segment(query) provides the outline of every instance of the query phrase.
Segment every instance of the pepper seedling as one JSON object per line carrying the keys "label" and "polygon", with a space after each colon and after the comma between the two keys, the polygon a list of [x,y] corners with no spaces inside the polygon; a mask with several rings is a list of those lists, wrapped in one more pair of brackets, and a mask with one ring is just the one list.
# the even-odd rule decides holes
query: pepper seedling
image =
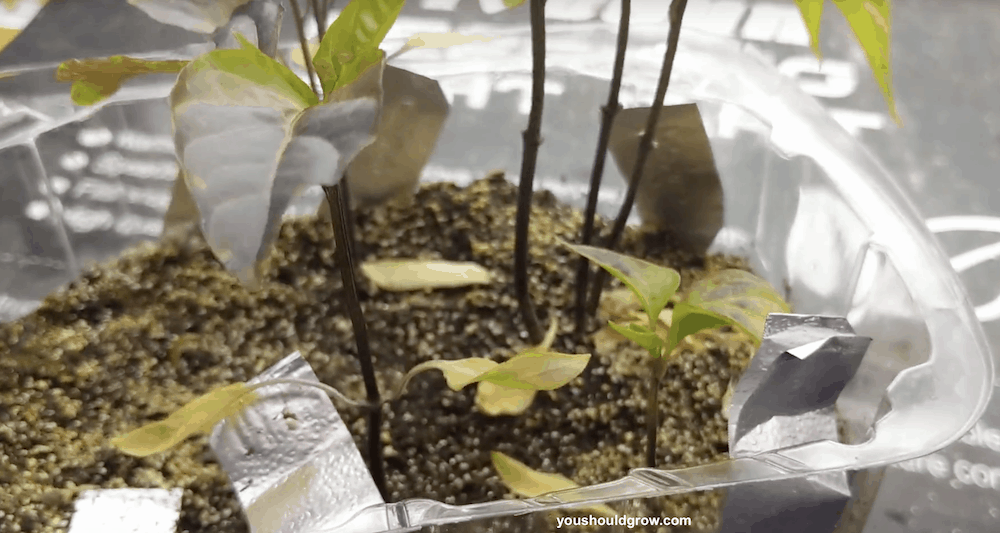
{"label": "pepper seedling", "polygon": [[768,313],[789,313],[790,307],[765,280],[743,270],[729,269],[713,273],[695,283],[682,300],[674,305],[670,325],[665,335],[658,331],[657,324],[661,313],[679,288],[681,275],[675,270],[605,249],[589,246],[564,243],[569,249],[597,264],[619,280],[636,295],[648,320],[647,324],[635,323],[621,324],[610,321],[608,326],[649,352],[651,369],[647,402],[647,466],[655,467],[656,436],[659,416],[657,398],[660,381],[665,373],[669,359],[677,355],[677,349],[683,339],[703,330],[724,326],[734,326],[748,333],[759,346]]}

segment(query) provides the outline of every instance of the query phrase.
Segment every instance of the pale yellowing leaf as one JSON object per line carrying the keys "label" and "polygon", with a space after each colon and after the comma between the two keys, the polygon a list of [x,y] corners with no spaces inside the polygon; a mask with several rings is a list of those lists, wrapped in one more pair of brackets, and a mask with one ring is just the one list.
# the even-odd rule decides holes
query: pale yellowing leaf
{"label": "pale yellowing leaf", "polygon": [[442,372],[446,380],[448,387],[455,391],[457,391],[474,382],[483,374],[499,365],[496,362],[482,358],[467,358],[458,360],[436,360],[424,362],[412,368],[404,377],[400,390],[404,389],[410,380],[417,374],[430,370],[438,370]]}
{"label": "pale yellowing leaf", "polygon": [[492,279],[491,272],[476,263],[466,262],[454,262],[435,260],[386,260],[365,263],[361,267],[363,273],[381,289],[391,291],[410,291],[428,289],[454,288],[479,284],[489,284]]}
{"label": "pale yellowing leaf", "polygon": [[[580,487],[576,483],[562,475],[539,472],[512,458],[500,452],[493,451],[491,455],[493,465],[504,484],[515,494],[523,497],[532,498],[556,491]],[[607,505],[595,505],[578,508],[583,511],[589,511],[606,516],[615,516],[617,513]]]}
{"label": "pale yellowing leaf", "polygon": [[475,403],[478,409],[483,413],[490,416],[513,415],[522,414],[532,403],[537,393],[535,390],[517,389],[504,387],[486,381],[478,383]]}
{"label": "pale yellowing leaf", "polygon": [[214,389],[190,402],[164,420],[145,425],[124,435],[112,439],[111,444],[124,453],[137,457],[143,457],[165,451],[191,436],[209,431],[219,422],[238,413],[255,400],[256,396],[243,382]]}
{"label": "pale yellowing leaf", "polygon": [[531,390],[554,390],[566,384],[583,372],[590,358],[590,354],[567,354],[555,352],[527,350],[496,366],[477,378],[477,381],[488,381],[498,385],[511,388]]}

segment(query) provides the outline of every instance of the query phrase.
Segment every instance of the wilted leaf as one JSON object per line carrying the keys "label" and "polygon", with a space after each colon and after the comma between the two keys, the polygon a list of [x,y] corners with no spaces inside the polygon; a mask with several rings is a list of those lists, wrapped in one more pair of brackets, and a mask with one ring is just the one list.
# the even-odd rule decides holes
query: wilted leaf
{"label": "wilted leaf", "polygon": [[373,140],[372,135],[378,114],[382,62],[368,70],[355,82],[329,95],[325,103],[319,104],[314,92],[288,68],[271,59],[240,36],[241,49],[215,50],[199,57],[182,70],[170,97],[178,159],[189,189],[201,215],[202,232],[220,261],[246,283],[257,282],[256,264],[267,256],[285,209],[307,185],[335,185],[353,157]]}
{"label": "wilted leaf", "polygon": [[370,65],[379,61],[379,46],[393,24],[406,0],[351,0],[326,32],[313,59],[313,63],[322,85],[325,94],[329,94],[335,89],[351,82]]}
{"label": "wilted leaf", "polygon": [[208,34],[230,22],[234,10],[252,0],[128,0],[129,3],[145,12],[149,16],[159,22],[176,26],[195,32]]}
{"label": "wilted leaf", "polygon": [[385,260],[365,263],[361,265],[361,271],[381,289],[391,291],[408,291],[426,289],[452,288],[478,284],[489,284],[492,278],[491,273],[483,267],[475,263],[467,262],[454,262],[435,260]]}
{"label": "wilted leaf", "polygon": [[[491,460],[503,483],[514,493],[520,496],[530,498],[557,491],[580,487],[576,483],[562,475],[545,473],[534,470],[520,462],[500,452],[493,451],[491,455]],[[608,506],[603,504],[578,508],[577,510],[589,511],[606,516],[616,516],[616,512]]]}
{"label": "wilted leaf", "polygon": [[[635,199],[635,204],[644,226],[657,230],[668,230],[677,240],[678,245],[696,254],[704,254],[724,224],[723,189],[715,164],[711,145],[696,103],[661,107],[653,140],[654,146],[648,155]],[[610,136],[609,149],[622,175],[630,182],[636,162],[639,142],[647,124],[650,107],[622,109],[616,114]]]}
{"label": "wilted leaf", "polygon": [[399,390],[404,390],[409,381],[417,374],[430,370],[438,370],[442,372],[450,389],[458,391],[470,384],[475,382],[485,373],[491,369],[497,367],[499,363],[483,358],[467,358],[458,360],[433,360],[419,364],[411,369],[404,377]]}
{"label": "wilted leaf", "polygon": [[185,60],[150,61],[118,55],[105,58],[81,59],[68,60],[59,65],[56,71],[56,80],[62,82],[73,82],[71,89],[71,98],[76,105],[85,106],[94,104],[112,95],[119,90],[123,82],[138,75],[157,73],[178,73],[190,62]]}
{"label": "wilted leaf", "polygon": [[702,330],[729,324],[739,327],[752,336],[757,343],[761,341],[767,316],[771,313],[789,313],[790,307],[766,281],[746,271],[734,269],[728,269],[711,274],[695,283],[692,287],[684,301],[674,306],[667,348],[668,354],[685,337]]}
{"label": "wilted leaf", "polygon": [[621,281],[633,291],[640,300],[650,322],[654,322],[661,311],[677,290],[680,283],[680,276],[675,270],[657,265],[646,261],[608,250],[590,246],[564,243],[573,251],[596,263]]}
{"label": "wilted leaf", "polygon": [[663,346],[663,340],[654,332],[650,330],[647,326],[633,323],[620,325],[613,322],[609,322],[608,326],[626,338],[634,342],[648,351],[654,356],[659,356]]}
{"label": "wilted leaf", "polygon": [[249,391],[245,383],[237,383],[213,390],[190,402],[164,420],[145,425],[124,435],[112,439],[112,445],[124,453],[138,457],[143,457],[165,451],[193,435],[208,432],[219,422],[238,413],[256,399],[255,393]]}
{"label": "wilted leaf", "polygon": [[531,404],[538,392],[534,390],[507,388],[486,381],[478,383],[475,404],[480,411],[489,416],[512,415],[522,414]]}
{"label": "wilted leaf", "polygon": [[535,390],[553,390],[564,385],[583,372],[590,358],[590,354],[566,354],[557,352],[525,350],[480,376],[476,381],[488,381],[497,385],[511,388]]}

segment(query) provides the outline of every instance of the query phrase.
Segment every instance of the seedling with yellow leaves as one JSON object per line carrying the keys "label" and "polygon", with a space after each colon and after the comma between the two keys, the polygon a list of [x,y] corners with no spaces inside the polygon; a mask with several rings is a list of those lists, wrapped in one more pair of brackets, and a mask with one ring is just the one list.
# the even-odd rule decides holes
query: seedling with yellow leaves
{"label": "seedling with yellow leaves", "polygon": [[691,287],[682,300],[674,305],[669,327],[665,335],[658,325],[661,313],[679,288],[681,278],[676,270],[601,248],[564,243],[568,248],[600,266],[630,289],[638,299],[648,320],[646,324],[609,322],[610,327],[649,352],[651,369],[647,399],[647,466],[656,467],[656,438],[659,416],[657,400],[660,381],[665,373],[669,359],[676,355],[678,346],[684,338],[704,330],[724,326],[734,326],[748,333],[759,346],[768,313],[789,313],[790,307],[765,280],[743,270],[728,269],[711,274]]}

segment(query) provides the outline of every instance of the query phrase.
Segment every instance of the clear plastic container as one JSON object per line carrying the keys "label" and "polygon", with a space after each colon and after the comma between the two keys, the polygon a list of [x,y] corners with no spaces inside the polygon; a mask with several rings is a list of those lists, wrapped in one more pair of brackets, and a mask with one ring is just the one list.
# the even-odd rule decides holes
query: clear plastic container
{"label": "clear plastic container", "polygon": [[[847,424],[852,443],[821,441],[719,463],[677,470],[639,469],[620,480],[524,500],[505,500],[460,507],[426,500],[410,500],[368,508],[339,530],[395,531],[456,523],[521,520],[509,516],[583,503],[615,501],[704,490],[831,471],[876,467],[925,455],[949,445],[968,431],[983,412],[992,390],[994,368],[986,341],[959,280],[905,194],[871,155],[793,82],[730,40],[684,29],[666,103],[698,102],[706,122],[726,193],[726,223],[712,250],[745,255],[757,272],[783,291],[797,313],[845,315],[858,333],[875,339],[858,372],[836,404]],[[66,178],[74,164],[52,160],[46,153],[82,152],[85,134],[99,140],[104,126],[133,128],[138,138],[161,138],[170,132],[163,101],[170,84],[154,80],[136,82],[101,111],[68,106],[68,86],[18,94],[7,79],[0,79],[0,100],[6,105],[3,126],[31,113],[16,110],[23,104],[65,122],[89,120],[70,134],[43,121],[0,130],[1,156],[18,164],[0,167],[4,195],[0,223],[5,298],[39,298],[16,291],[47,290],[72,276],[82,261],[102,259],[130,244],[155,236],[155,226],[130,234],[118,231],[122,215],[155,220],[155,209],[137,214],[128,192],[140,186],[126,182],[140,172],[123,164],[104,178],[123,182],[114,216],[84,232],[67,230],[67,198],[58,177],[78,184],[84,177]],[[471,181],[498,167],[517,179],[530,84],[530,43],[527,25],[477,21],[403,19],[384,44],[391,52],[417,31],[455,31],[494,39],[443,50],[419,50],[403,55],[393,64],[439,80],[454,106],[425,175],[426,180]],[[549,190],[570,203],[582,206],[613,58],[615,23],[549,23],[547,95],[536,188]],[[621,103],[626,107],[650,105],[665,47],[666,23],[633,23]],[[614,214],[625,183],[610,161],[605,174],[600,212]],[[151,167],[150,190],[169,191],[169,146],[146,150],[166,167]],[[132,149],[118,136],[100,145],[116,153]],[[42,279],[41,268],[52,272],[38,287],[30,288],[19,279]],[[23,187],[23,205],[16,204],[11,183]],[[298,208],[316,206],[319,194],[310,194]],[[24,263],[11,271],[11,257]]]}

